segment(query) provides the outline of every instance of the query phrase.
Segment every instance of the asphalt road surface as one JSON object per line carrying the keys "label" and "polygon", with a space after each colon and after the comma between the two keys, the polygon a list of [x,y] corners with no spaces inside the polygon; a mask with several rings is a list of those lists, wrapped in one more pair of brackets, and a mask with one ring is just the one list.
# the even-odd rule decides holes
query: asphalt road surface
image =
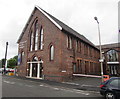
{"label": "asphalt road surface", "polygon": [[66,88],[52,85],[50,85],[40,82],[33,81],[29,80],[25,80],[17,78],[13,78],[5,76],[3,76],[2,79],[2,97],[95,97],[95,99],[97,99],[99,96],[99,99],[103,99],[103,97],[101,97],[101,95],[97,92],[88,91],[78,90],[70,88]]}

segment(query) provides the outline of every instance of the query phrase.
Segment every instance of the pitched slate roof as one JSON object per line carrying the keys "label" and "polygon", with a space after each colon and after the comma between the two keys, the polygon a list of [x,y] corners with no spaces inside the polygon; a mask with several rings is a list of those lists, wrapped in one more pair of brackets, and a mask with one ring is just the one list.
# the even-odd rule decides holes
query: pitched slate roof
{"label": "pitched slate roof", "polygon": [[[53,24],[55,24],[60,30],[68,33],[78,38],[84,42],[88,44],[97,49],[98,49],[96,46],[85,37],[74,30],[59,20],[53,16],[42,9],[38,6],[35,6],[34,10],[33,11],[34,13],[35,8],[36,8],[46,16],[49,20],[53,22]],[[29,18],[29,19],[26,26],[25,27],[23,30],[23,31],[19,39],[18,38],[18,42],[19,42],[23,35],[25,30],[27,27],[27,25],[28,25],[31,18]]]}
{"label": "pitched slate roof", "polygon": [[[120,43],[113,43],[111,44],[106,44],[102,45],[102,49],[114,48],[118,48],[119,47],[120,49]],[[98,45],[97,47],[99,47]]]}

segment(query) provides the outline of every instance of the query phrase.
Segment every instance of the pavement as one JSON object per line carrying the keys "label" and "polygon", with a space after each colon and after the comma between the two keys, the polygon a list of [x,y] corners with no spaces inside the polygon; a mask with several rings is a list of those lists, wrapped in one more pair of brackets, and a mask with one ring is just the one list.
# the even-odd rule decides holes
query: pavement
{"label": "pavement", "polygon": [[66,82],[59,82],[46,80],[36,79],[32,79],[23,77],[13,76],[8,76],[8,77],[20,79],[33,81],[38,82],[39,82],[49,85],[53,85],[58,87],[62,87],[75,89],[79,90],[92,91],[99,92],[100,87],[99,89],[99,87],[101,82],[101,78],[86,77],[77,77],[73,80]]}
{"label": "pavement", "polygon": [[67,82],[65,82],[65,83],[73,85],[77,85],[77,88],[76,89],[84,90],[91,91],[98,91],[99,93],[100,87],[99,87],[101,83],[101,78],[89,77],[75,77],[77,78],[71,81]]}

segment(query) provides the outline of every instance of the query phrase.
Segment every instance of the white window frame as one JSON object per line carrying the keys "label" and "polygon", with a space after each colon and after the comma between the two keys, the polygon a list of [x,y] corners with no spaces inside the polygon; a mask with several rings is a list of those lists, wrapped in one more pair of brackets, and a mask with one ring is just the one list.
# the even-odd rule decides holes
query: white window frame
{"label": "white window frame", "polygon": [[35,33],[31,32],[30,43],[30,51],[33,51],[33,44],[34,38],[34,34]]}
{"label": "white window frame", "polygon": [[72,49],[72,37],[69,36],[70,40],[69,38],[70,49]]}
{"label": "white window frame", "polygon": [[54,59],[54,46],[52,44],[50,47],[50,61],[53,61]]}
{"label": "white window frame", "polygon": [[68,35],[67,36],[67,48],[72,49],[72,37]]}
{"label": "white window frame", "polygon": [[37,27],[35,34],[35,50],[38,50],[38,29]]}
{"label": "white window frame", "polygon": [[43,48],[44,43],[43,45],[44,34],[44,31],[42,27],[41,26],[40,37],[40,50],[44,49]]}

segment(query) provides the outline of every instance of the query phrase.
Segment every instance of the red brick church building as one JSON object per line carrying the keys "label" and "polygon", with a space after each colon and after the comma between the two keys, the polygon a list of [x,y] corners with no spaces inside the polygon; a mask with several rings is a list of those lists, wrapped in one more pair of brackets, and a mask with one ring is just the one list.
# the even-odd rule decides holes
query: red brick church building
{"label": "red brick church building", "polygon": [[99,55],[99,49],[95,47],[95,45],[82,35],[78,33],[74,30],[48,13],[42,9],[40,7],[36,6],[33,11],[26,24],[18,40],[19,47],[18,54],[18,76],[28,77],[33,78],[60,81],[70,80],[74,73],[75,74],[100,74]]}

